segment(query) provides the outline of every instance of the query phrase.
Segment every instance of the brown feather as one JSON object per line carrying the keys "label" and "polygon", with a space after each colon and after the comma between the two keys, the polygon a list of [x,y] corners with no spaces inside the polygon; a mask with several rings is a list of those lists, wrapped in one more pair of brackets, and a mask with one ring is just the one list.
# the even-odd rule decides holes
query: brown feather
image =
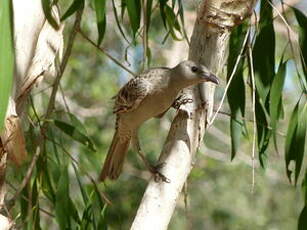
{"label": "brown feather", "polygon": [[113,137],[112,143],[110,147],[108,152],[107,157],[104,163],[103,168],[100,174],[99,179],[100,181],[104,181],[107,178],[114,180],[118,178],[121,173],[123,166],[126,154],[128,150],[131,139],[131,137],[127,136],[123,137],[119,135],[118,131],[117,129]]}

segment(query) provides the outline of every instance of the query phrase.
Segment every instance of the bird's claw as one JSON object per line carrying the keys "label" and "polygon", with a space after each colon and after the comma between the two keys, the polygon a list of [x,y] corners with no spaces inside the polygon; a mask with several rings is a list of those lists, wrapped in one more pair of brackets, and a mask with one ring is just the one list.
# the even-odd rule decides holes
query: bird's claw
{"label": "bird's claw", "polygon": [[192,103],[193,101],[193,99],[189,98],[185,98],[182,96],[181,96],[177,98],[173,104],[173,107],[178,110],[182,104],[183,105],[184,105],[188,103]]}
{"label": "bird's claw", "polygon": [[161,173],[160,172],[159,170],[165,165],[164,161],[163,163],[161,163],[155,166],[150,166],[150,172],[153,174],[155,182],[159,182],[161,181],[166,183],[170,183],[170,179],[169,179]]}

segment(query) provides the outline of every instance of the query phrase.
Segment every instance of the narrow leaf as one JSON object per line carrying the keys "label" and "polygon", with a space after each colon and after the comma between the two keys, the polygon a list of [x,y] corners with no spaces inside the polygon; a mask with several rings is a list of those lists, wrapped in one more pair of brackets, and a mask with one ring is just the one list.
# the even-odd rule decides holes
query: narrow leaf
{"label": "narrow leaf", "polygon": [[141,9],[140,0],[129,0],[125,2],[127,3],[126,4],[128,13],[130,22],[131,23],[131,27],[133,32],[133,36],[135,39],[135,35],[139,28],[140,24],[140,15]]}
{"label": "narrow leaf", "polygon": [[291,160],[296,160],[295,145],[295,137],[297,129],[298,117],[299,101],[298,101],[291,115],[289,122],[286,139],[285,148],[285,154],[286,170],[289,181],[291,181],[291,175],[292,171],[288,168]]}
{"label": "narrow leaf", "polygon": [[3,128],[4,122],[5,117],[12,86],[12,82],[14,70],[14,59],[13,44],[13,40],[12,27],[13,29],[12,20],[12,6],[10,0],[4,0],[1,2],[0,13],[0,35],[1,33],[0,40],[0,98],[0,133]]}
{"label": "narrow leaf", "polygon": [[273,17],[272,8],[267,0],[261,0],[260,16],[260,20],[259,25],[260,31],[256,38],[255,44],[253,50],[253,62],[255,73],[255,80],[257,93],[259,94],[261,103],[264,105],[268,96],[270,87],[274,77],[275,71],[275,35],[273,23]]}
{"label": "narrow leaf", "polygon": [[69,124],[62,121],[56,120],[53,121],[56,127],[57,127],[66,134],[76,141],[83,144],[84,145],[90,149],[91,150],[96,152],[95,147],[93,143],[88,136],[87,136],[81,132],[75,127]]}
{"label": "narrow leaf", "polygon": [[46,18],[52,27],[56,30],[60,29],[59,28],[59,26],[55,19],[53,17],[51,11],[52,13],[52,2],[51,4],[50,0],[41,0],[42,2],[42,7]]}
{"label": "narrow leaf", "polygon": [[292,8],[294,12],[298,23],[300,27],[299,32],[299,42],[301,51],[301,55],[304,73],[305,75],[305,85],[307,82],[307,25],[307,18],[300,10],[293,7],[294,8]]}
{"label": "narrow leaf", "polygon": [[79,10],[79,9],[84,7],[84,0],[74,0],[70,7],[68,9],[63,15],[61,18],[61,21],[63,21],[72,15],[78,10]]}
{"label": "narrow leaf", "polygon": [[106,16],[105,12],[106,4],[106,0],[95,0],[95,4],[96,18],[97,22],[98,36],[98,45],[100,45],[103,39],[105,33],[106,27]]}
{"label": "narrow leaf", "polygon": [[[245,108],[245,86],[243,76],[243,62],[242,59],[239,63],[235,74],[227,92],[227,96],[230,109],[231,113],[230,120],[231,147],[231,158],[232,160],[235,156],[240,144],[240,140],[242,132],[242,126],[243,122],[242,117],[244,116]],[[240,53],[243,44],[244,36],[246,32],[246,26],[240,24],[231,34],[229,45],[229,49],[232,52],[229,52],[227,68],[227,73],[228,79],[232,72],[236,62],[237,58]]]}
{"label": "narrow leaf", "polygon": [[116,23],[119,30],[125,41],[129,44],[130,44],[130,43],[126,37],[126,36],[123,30],[120,21],[119,23],[119,19],[117,11],[114,0],[112,0],[112,5],[115,18]]}
{"label": "narrow leaf", "polygon": [[268,147],[271,135],[271,130],[268,129],[268,122],[266,114],[266,111],[263,104],[260,101],[259,95],[256,95],[255,110],[256,115],[257,131],[258,148],[259,154],[260,165],[264,168],[267,157],[266,153],[267,147]]}
{"label": "narrow leaf", "polygon": [[296,184],[299,176],[303,160],[304,153],[305,147],[305,143],[307,128],[307,104],[305,104],[301,110],[299,104],[299,100],[293,111],[291,116],[287,133],[285,151],[285,155],[287,175],[291,182],[291,175],[292,171],[288,168],[291,161],[294,161],[295,165],[295,184]]}
{"label": "narrow leaf", "polygon": [[147,0],[146,11],[146,27],[147,31],[146,32],[148,33],[151,21],[152,10],[152,6],[153,0]]}
{"label": "narrow leaf", "polygon": [[269,107],[270,111],[271,127],[273,131],[273,136],[275,147],[277,151],[276,134],[276,127],[278,119],[281,117],[281,110],[282,92],[284,84],[284,82],[286,74],[286,62],[282,63],[282,59],[277,73],[274,77],[272,85],[270,91],[270,103]]}
{"label": "narrow leaf", "polygon": [[297,130],[295,138],[296,156],[295,178],[295,184],[297,184],[298,179],[301,169],[303,161],[304,154],[305,148],[305,144],[307,129],[306,131],[307,125],[307,104],[306,102],[303,108],[299,110]]}
{"label": "narrow leaf", "polygon": [[180,27],[180,26],[176,16],[172,8],[167,5],[166,4],[165,9],[166,19],[169,31],[169,32],[172,36],[174,40],[175,40],[179,41],[183,39],[181,39],[176,36],[175,30],[179,31],[181,34]]}
{"label": "narrow leaf", "polygon": [[83,200],[84,204],[87,205],[89,200],[88,194],[87,193],[85,189],[84,190],[84,186],[81,182],[81,179],[77,168],[74,163],[73,165],[72,163],[74,170],[77,180],[81,193]]}
{"label": "narrow leaf", "polygon": [[55,210],[56,218],[59,224],[61,230],[62,229],[67,229],[70,225],[69,221],[71,212],[70,211],[69,190],[69,180],[67,166],[63,165],[58,183],[56,194],[56,199]]}
{"label": "narrow leaf", "polygon": [[107,206],[106,203],[100,213],[100,217],[98,223],[98,229],[105,230],[109,229],[108,228],[107,223],[105,216],[105,214]]}
{"label": "narrow leaf", "polygon": [[298,230],[306,230],[307,222],[307,206],[304,206],[304,207],[300,214],[298,222]]}
{"label": "narrow leaf", "polygon": [[160,12],[160,13],[164,27],[167,28],[166,21],[166,17],[165,8],[167,1],[168,0],[159,0]]}

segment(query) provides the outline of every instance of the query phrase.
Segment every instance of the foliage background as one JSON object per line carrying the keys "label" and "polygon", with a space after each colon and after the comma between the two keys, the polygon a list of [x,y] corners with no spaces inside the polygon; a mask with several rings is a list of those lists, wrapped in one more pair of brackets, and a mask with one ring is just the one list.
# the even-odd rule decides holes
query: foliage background
{"label": "foliage background", "polygon": [[[123,174],[118,181],[99,185],[94,183],[105,157],[113,134],[114,124],[114,117],[112,113],[112,98],[118,90],[130,77],[126,72],[78,34],[56,100],[56,107],[47,130],[46,151],[39,158],[32,178],[12,208],[12,213],[19,228],[27,229],[128,229],[132,221],[147,184],[148,174],[134,152],[130,150]],[[230,162],[231,144],[229,125],[229,109],[226,103],[222,109],[225,114],[220,114],[204,138],[205,142],[198,153],[194,168],[189,178],[186,193],[182,195],[168,229],[287,229],[295,229],[304,202],[300,187],[291,186],[287,178],[284,160],[284,144],[290,115],[300,95],[297,81],[294,61],[290,59],[287,63],[286,81],[283,92],[284,118],[278,125],[277,141],[280,152],[276,153],[273,143],[269,145],[265,170],[256,164],[256,181],[254,189],[252,183],[251,153],[252,143],[251,101],[246,96],[246,135],[241,136],[241,145],[234,160]],[[136,42],[127,43],[118,29],[111,1],[107,1],[105,12],[107,20],[102,46],[114,57],[134,72],[139,72],[144,68],[142,39],[137,36]],[[187,57],[187,43],[184,39],[177,42],[172,36],[165,37],[167,33],[158,9],[152,12],[148,41],[150,52],[150,66],[171,66]],[[40,131],[40,125],[48,103],[52,85],[47,82],[34,91],[29,101],[29,115],[25,123],[28,149],[30,154],[34,155],[37,137]],[[143,148],[152,162],[156,160],[169,129],[175,111],[169,111],[162,120],[152,119],[142,127],[140,135]],[[81,28],[94,42],[98,40],[94,1],[85,5]],[[286,34],[280,18],[275,17],[276,37],[276,67],[279,62],[285,47]],[[28,163],[21,168],[10,168],[6,178],[9,183],[9,193],[13,196],[27,169]],[[185,26],[189,37],[192,28],[198,1],[184,2]],[[129,41],[133,40],[127,12],[122,22],[124,31]],[[74,19],[70,16],[66,21],[65,38],[69,35]],[[287,15],[294,30],[298,27],[292,12],[288,11]],[[71,3],[66,1],[59,1],[62,15]],[[225,83],[225,79],[215,95],[218,102],[221,98]],[[291,50],[287,47],[284,59],[291,57]],[[112,203],[108,205],[103,198],[105,193]],[[117,8],[120,13],[120,2],[115,1]],[[298,185],[303,180],[300,176]],[[303,4],[298,6],[305,9]]]}

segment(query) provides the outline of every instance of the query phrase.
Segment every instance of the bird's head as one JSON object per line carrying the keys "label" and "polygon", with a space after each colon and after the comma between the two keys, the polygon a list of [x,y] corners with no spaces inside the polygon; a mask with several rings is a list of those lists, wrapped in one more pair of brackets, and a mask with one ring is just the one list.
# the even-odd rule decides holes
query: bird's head
{"label": "bird's head", "polygon": [[174,69],[176,73],[176,75],[191,85],[204,82],[212,82],[216,84],[220,84],[218,79],[212,72],[208,70],[208,68],[203,65],[199,64],[196,64],[195,62],[188,60],[189,61],[184,61],[178,64]]}

